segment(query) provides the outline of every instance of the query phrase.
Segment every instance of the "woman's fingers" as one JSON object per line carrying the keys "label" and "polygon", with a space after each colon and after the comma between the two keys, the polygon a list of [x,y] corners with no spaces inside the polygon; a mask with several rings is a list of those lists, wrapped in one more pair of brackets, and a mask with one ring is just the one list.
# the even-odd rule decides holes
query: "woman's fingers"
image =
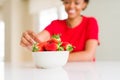
{"label": "woman's fingers", "polygon": [[32,46],[35,42],[39,42],[38,43],[42,41],[39,40],[39,36],[35,33],[34,32],[29,30],[29,31],[24,32],[22,35],[20,45],[24,47]]}
{"label": "woman's fingers", "polygon": [[40,43],[42,41],[39,40],[39,36],[35,33],[32,31],[28,31],[28,33],[32,38],[34,41]]}
{"label": "woman's fingers", "polygon": [[20,45],[24,47],[30,46],[31,45],[23,36],[21,39]]}
{"label": "woman's fingers", "polygon": [[31,45],[35,42],[32,38],[28,33],[29,32],[25,32],[24,34],[23,32],[23,36],[29,43]]}

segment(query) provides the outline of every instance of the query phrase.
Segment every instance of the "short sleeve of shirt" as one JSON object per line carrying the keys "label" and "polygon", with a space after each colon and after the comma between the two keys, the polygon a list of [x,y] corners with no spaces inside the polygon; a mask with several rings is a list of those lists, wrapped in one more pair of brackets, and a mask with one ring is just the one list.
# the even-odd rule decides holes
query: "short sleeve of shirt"
{"label": "short sleeve of shirt", "polygon": [[87,32],[87,40],[90,39],[94,39],[98,40],[98,30],[99,32],[98,28],[98,24],[95,18],[92,17],[88,19],[88,23]]}
{"label": "short sleeve of shirt", "polygon": [[44,30],[46,30],[51,34],[49,35],[53,35],[55,27],[56,21],[55,19],[54,21],[53,21],[47,26],[46,27]]}

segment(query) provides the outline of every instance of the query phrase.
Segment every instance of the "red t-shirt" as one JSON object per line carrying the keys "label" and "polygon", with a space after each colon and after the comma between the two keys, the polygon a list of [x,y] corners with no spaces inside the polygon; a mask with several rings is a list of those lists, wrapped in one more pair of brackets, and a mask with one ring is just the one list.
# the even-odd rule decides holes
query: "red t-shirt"
{"label": "red t-shirt", "polygon": [[55,34],[61,34],[61,40],[64,42],[68,42],[72,44],[74,47],[75,45],[75,48],[73,52],[78,51],[83,51],[85,48],[85,44],[88,39],[94,39],[98,40],[98,25],[96,19],[92,17],[87,17],[83,16],[83,18],[80,24],[73,28],[69,28],[71,27],[67,26],[66,21],[66,19],[64,20],[56,20],[52,21],[52,23],[48,25],[45,29],[46,30],[52,35]]}

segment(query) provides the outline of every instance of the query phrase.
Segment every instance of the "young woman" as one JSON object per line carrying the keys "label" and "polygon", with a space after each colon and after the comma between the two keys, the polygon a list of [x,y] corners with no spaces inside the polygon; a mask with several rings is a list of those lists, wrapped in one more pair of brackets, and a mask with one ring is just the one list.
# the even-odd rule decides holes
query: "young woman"
{"label": "young woman", "polygon": [[99,30],[98,29],[98,25],[96,19],[92,17],[87,17],[83,15],[81,15],[81,13],[87,6],[89,2],[89,0],[62,0],[63,4],[65,8],[66,13],[68,14],[68,18],[63,20],[55,20],[50,23],[43,31],[37,34],[32,31],[27,31],[23,33],[20,44],[22,45],[20,46],[26,47],[30,46],[35,42],[43,42],[49,40],[52,34],[61,34],[61,37],[62,41],[66,41],[70,43],[75,46],[75,47],[74,51],[70,53],[69,60],[67,61],[93,61],[95,59],[95,55],[96,49],[98,45],[98,34]]}

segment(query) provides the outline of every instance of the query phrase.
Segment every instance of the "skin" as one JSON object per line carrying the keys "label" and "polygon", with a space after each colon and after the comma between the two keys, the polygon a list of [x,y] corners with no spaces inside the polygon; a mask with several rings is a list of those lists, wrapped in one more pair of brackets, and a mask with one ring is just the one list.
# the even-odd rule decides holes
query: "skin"
{"label": "skin", "polygon": [[[82,16],[80,16],[80,14],[82,11],[87,5],[88,4],[83,1],[85,0],[64,0],[63,3],[63,4],[65,7],[65,9],[68,15],[67,22],[68,26],[71,28],[73,28],[77,25],[82,21]],[[70,62],[75,61],[93,61],[93,59],[95,56],[96,49],[98,44],[98,41],[94,39],[90,39],[86,41],[85,50],[83,51],[81,51],[70,53],[68,61]],[[41,32],[37,34],[34,32],[30,30],[25,32],[24,32],[21,39],[20,45],[24,47],[26,47],[30,46],[35,42],[42,42],[46,41],[50,39],[50,33],[48,31],[44,30]]]}

